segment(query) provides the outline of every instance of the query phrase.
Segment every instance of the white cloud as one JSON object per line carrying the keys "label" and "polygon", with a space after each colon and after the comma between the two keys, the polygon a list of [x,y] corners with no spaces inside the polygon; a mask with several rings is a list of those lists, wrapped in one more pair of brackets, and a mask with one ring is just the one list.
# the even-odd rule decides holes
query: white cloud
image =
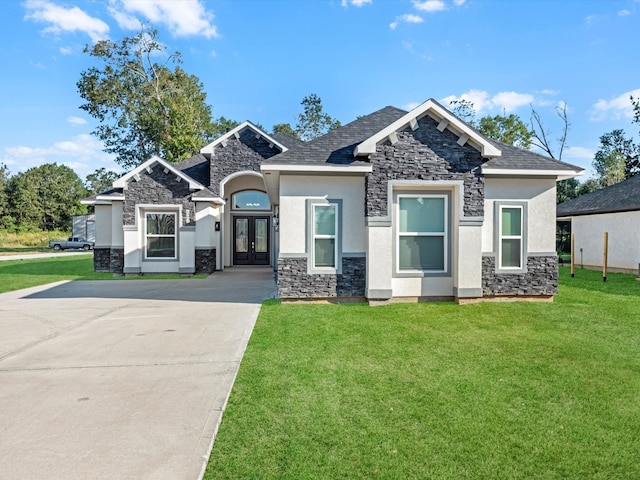
{"label": "white cloud", "polygon": [[466,2],[466,0],[454,0],[454,4],[457,6],[460,6]]}
{"label": "white cloud", "polygon": [[521,107],[534,103],[535,97],[533,94],[510,91],[500,92],[492,96],[487,91],[470,89],[469,91],[458,96],[451,95],[442,99],[441,102],[447,106],[451,105],[452,101],[466,100],[472,103],[477,114],[493,110],[510,113]]}
{"label": "white cloud", "polygon": [[210,53],[210,56],[214,58],[217,57],[217,52],[214,50],[213,49]]}
{"label": "white cloud", "polygon": [[67,122],[73,125],[84,125],[87,123],[86,119],[79,117],[72,116],[68,118],[67,117]]}
{"label": "white cloud", "polygon": [[622,9],[624,10],[620,10],[618,13],[619,16],[626,16],[631,14],[632,12],[626,9]]}
{"label": "white cloud", "polygon": [[214,16],[212,12],[206,10],[203,4],[198,0],[167,1],[163,0],[120,0],[112,2],[109,11],[122,28],[132,29],[140,29],[140,23],[136,18],[137,14],[153,24],[165,25],[174,36],[202,36],[206,38],[216,38],[220,36],[213,22]]}
{"label": "white cloud", "polygon": [[14,174],[48,163],[64,164],[74,169],[79,176],[83,177],[98,168],[103,167],[115,170],[121,170],[113,161],[113,157],[103,151],[103,144],[94,137],[88,134],[80,134],[69,140],[56,142],[52,145],[43,147],[18,146],[6,147],[0,155],[0,163],[5,163]]}
{"label": "white cloud", "polygon": [[587,25],[588,25],[598,20],[598,16],[594,14],[593,14],[586,16],[584,20]]}
{"label": "white cloud", "polygon": [[416,102],[411,102],[401,107],[405,110],[410,111],[414,109],[420,105],[422,103]]}
{"label": "white cloud", "polygon": [[69,55],[73,53],[73,49],[70,47],[60,47],[59,50],[61,54],[65,55]]}
{"label": "white cloud", "polygon": [[531,104],[534,100],[534,96],[527,93],[519,93],[512,91],[508,92],[501,92],[492,97],[491,101],[493,105],[508,113],[512,112],[522,106]]}
{"label": "white cloud", "polygon": [[568,158],[577,159],[588,159],[590,160],[594,158],[595,154],[595,150],[585,147],[575,146],[571,146],[564,149],[564,156]]}
{"label": "white cloud", "polygon": [[65,32],[81,32],[87,34],[91,39],[94,42],[108,38],[109,26],[100,19],[92,17],[78,7],[65,8],[48,1],[49,0],[28,0],[24,5],[28,12],[24,19],[44,23],[50,25],[43,32],[48,33],[59,34]]}
{"label": "white cloud", "polygon": [[412,14],[405,14],[397,17],[389,26],[393,31],[401,23],[422,23],[423,21],[422,17]]}
{"label": "white cloud", "polygon": [[614,119],[631,118],[633,117],[633,107],[630,100],[631,95],[635,98],[640,98],[640,88],[623,93],[609,100],[600,99],[593,105],[590,120],[595,121],[599,121],[608,118]]}
{"label": "white cloud", "polygon": [[444,10],[447,8],[443,0],[426,0],[424,1],[414,1],[413,4],[417,10],[426,12],[431,13]]}
{"label": "white cloud", "polygon": [[367,4],[371,4],[373,0],[342,0],[341,5],[346,8],[349,4],[353,5],[357,7],[361,7]]}

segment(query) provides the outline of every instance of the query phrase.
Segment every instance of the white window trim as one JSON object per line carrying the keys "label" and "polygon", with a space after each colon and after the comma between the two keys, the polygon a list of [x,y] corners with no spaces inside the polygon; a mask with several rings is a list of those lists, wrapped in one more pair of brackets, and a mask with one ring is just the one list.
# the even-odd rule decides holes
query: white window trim
{"label": "white window trim", "polygon": [[[178,237],[180,213],[179,211],[168,211],[146,210],[143,212],[144,218],[144,224],[143,228],[144,240],[144,256],[145,260],[161,261],[170,260],[177,260],[178,256]],[[147,234],[147,219],[148,215],[160,215],[158,214],[167,215],[174,215],[174,235],[162,234]],[[174,238],[174,257],[160,257],[148,256],[148,238],[165,238],[170,237]]]}
{"label": "white window trim", "polygon": [[[397,226],[395,229],[395,274],[447,274],[449,266],[449,198],[448,194],[430,193],[426,191],[423,193],[398,193],[396,197],[395,214],[397,221]],[[400,199],[403,198],[444,198],[444,232],[400,232]],[[429,236],[442,237],[444,241],[444,257],[443,261],[444,269],[440,270],[410,269],[400,269],[400,237],[404,236]]]}
{"label": "white window trim", "polygon": [[[339,259],[338,250],[339,215],[340,211],[338,203],[332,202],[326,203],[315,203],[311,204],[311,210],[312,214],[311,223],[311,255],[312,269],[316,271],[325,271],[333,273],[337,271],[337,266]],[[315,230],[316,226],[316,221],[315,212],[317,207],[326,207],[328,206],[333,207],[335,212],[334,219],[334,235],[317,234]],[[334,239],[334,266],[316,266],[315,241],[317,239]]]}
{"label": "white window trim", "polygon": [[[503,203],[498,205],[498,243],[497,247],[498,255],[498,270],[508,271],[510,270],[518,272],[522,271],[525,267],[524,264],[525,260],[524,255],[524,242],[525,212],[524,205],[520,204],[509,204]],[[520,240],[520,253],[519,257],[520,261],[520,266],[503,266],[502,261],[502,240],[510,240],[508,239]],[[502,235],[502,213],[504,209],[520,209],[520,235]]]}

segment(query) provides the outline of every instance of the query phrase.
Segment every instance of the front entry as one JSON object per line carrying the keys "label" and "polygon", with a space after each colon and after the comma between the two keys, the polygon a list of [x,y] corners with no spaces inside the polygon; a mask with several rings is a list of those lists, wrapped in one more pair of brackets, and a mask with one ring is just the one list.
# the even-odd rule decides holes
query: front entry
{"label": "front entry", "polygon": [[269,265],[270,261],[269,246],[269,217],[253,216],[234,216],[233,243],[233,261],[234,265]]}

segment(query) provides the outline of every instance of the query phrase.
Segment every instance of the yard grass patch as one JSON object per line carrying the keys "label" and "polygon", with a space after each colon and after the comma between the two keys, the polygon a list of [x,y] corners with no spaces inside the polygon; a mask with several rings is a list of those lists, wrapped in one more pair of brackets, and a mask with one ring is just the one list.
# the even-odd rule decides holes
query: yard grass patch
{"label": "yard grass patch", "polygon": [[[94,272],[93,255],[89,253],[85,255],[62,256],[47,258],[0,261],[0,293],[66,280],[107,280],[166,279],[186,278],[178,274],[126,277],[115,277],[110,273],[100,273]],[[188,278],[205,278],[207,275],[195,275]]]}
{"label": "yard grass patch", "polygon": [[632,275],[610,274],[604,284],[599,273],[580,269],[573,280],[562,267],[560,291],[554,303],[398,304],[373,308],[366,305],[292,305],[269,301],[263,306],[239,372],[211,456],[205,478],[289,478],[293,479],[360,478],[603,478],[640,478],[640,284]]}

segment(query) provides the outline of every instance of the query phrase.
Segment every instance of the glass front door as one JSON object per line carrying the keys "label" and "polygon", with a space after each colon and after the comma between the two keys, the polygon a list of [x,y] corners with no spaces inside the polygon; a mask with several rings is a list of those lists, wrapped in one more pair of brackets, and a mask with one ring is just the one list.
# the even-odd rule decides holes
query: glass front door
{"label": "glass front door", "polygon": [[234,216],[233,249],[234,265],[269,265],[270,261],[269,248],[269,217],[247,216]]}

